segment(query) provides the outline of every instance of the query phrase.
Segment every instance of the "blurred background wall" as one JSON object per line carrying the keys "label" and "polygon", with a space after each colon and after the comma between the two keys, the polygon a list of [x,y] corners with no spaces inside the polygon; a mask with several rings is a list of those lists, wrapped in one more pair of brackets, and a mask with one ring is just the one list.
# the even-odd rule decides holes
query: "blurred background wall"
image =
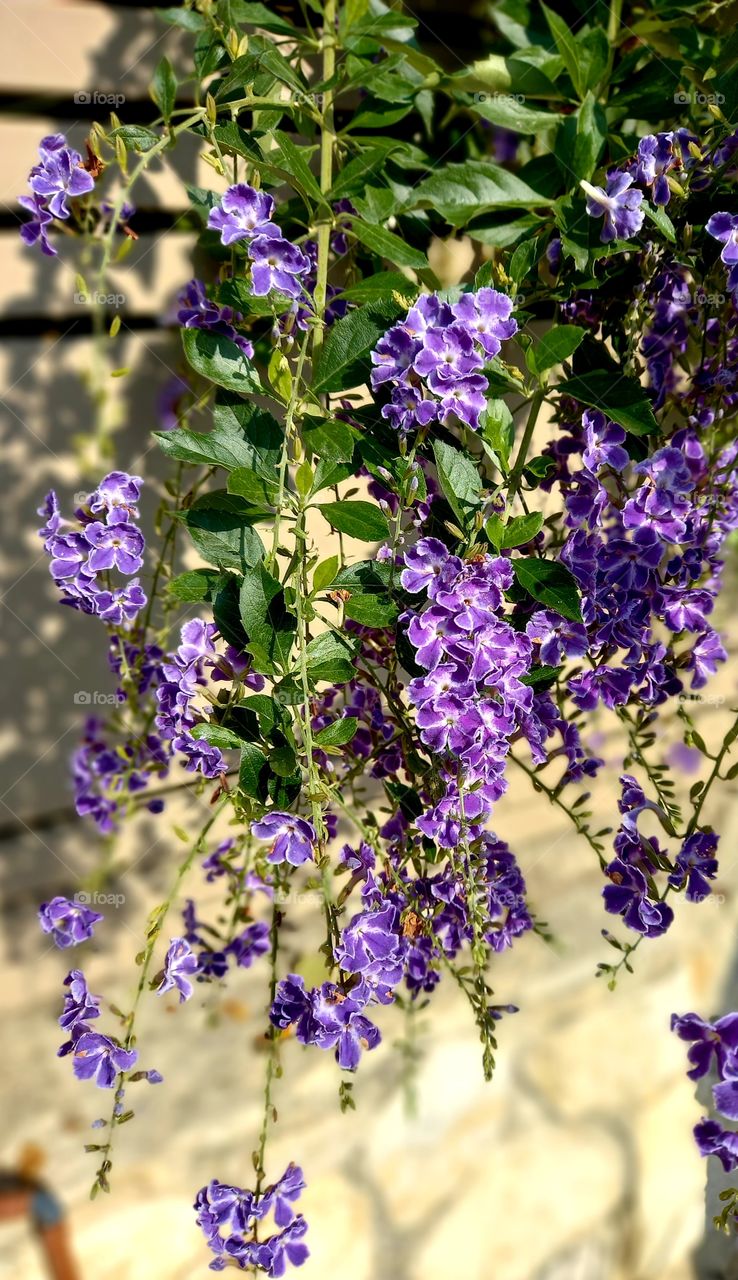
{"label": "blurred background wall", "polygon": [[[111,1196],[88,1202],[95,1158],[81,1151],[104,1097],[73,1079],[69,1062],[55,1058],[61,983],[69,958],[47,947],[34,919],[39,900],[74,891],[80,878],[108,858],[110,892],[121,899],[83,958],[91,987],[124,1005],[130,997],[146,914],[166,893],[179,847],[172,825],[192,826],[199,801],[189,798],[157,821],[143,817],[113,851],[69,808],[68,759],[91,701],[112,691],[101,632],[91,620],[58,607],[36,534],[36,508],[51,485],[67,501],[95,475],[80,472],[81,442],[92,421],[96,393],[88,309],[78,295],[74,244],[53,263],[21,246],[15,205],[42,134],[61,129],[80,148],[90,123],[114,106],[127,124],[148,119],[147,84],[162,53],[182,66],[181,39],[146,6],[55,0],[0,1],[0,215],[2,480],[0,586],[4,721],[0,730],[0,824],[4,962],[0,1009],[4,1034],[0,1163],[14,1168],[30,1142],[43,1152],[45,1176],[66,1203],[83,1280],[195,1280],[208,1266],[189,1202],[210,1176],[246,1180],[260,1113],[262,984],[258,973],[242,973],[225,993],[213,988],[181,1010],[172,1002],[147,1002],[141,1026],[143,1064],[160,1068],[167,1083],[136,1098],[137,1117],[118,1134]],[[714,1174],[705,1204],[705,1166],[692,1146],[691,1127],[702,1111],[684,1071],[684,1052],[667,1028],[672,1010],[719,1013],[738,1006],[738,802],[730,785],[714,796],[709,817],[722,835],[722,872],[713,899],[698,908],[683,902],[668,936],[640,948],[635,972],[610,993],[594,976],[598,961],[611,959],[602,937],[601,877],[592,855],[559,814],[515,778],[496,827],[520,857],[534,905],[551,927],[553,945],[528,937],[495,964],[497,1000],[522,1008],[501,1025],[497,1078],[484,1086],[474,1029],[454,990],[442,991],[415,1030],[422,1061],[410,1083],[390,1045],[398,1027],[389,1025],[384,1048],[365,1058],[356,1085],[358,1112],[340,1115],[333,1060],[288,1045],[273,1155],[275,1174],[292,1157],[307,1171],[312,1258],[302,1273],[306,1280],[589,1280],[679,1280],[736,1276],[735,1247],[704,1228],[721,1184]],[[185,145],[175,152],[176,174],[155,167],[137,189],[139,241],[115,281],[111,307],[122,317],[119,357],[131,375],[104,384],[119,464],[145,475],[155,495],[161,464],[150,443],[161,389],[177,370],[177,345],[159,321],[192,271],[193,234],[184,228],[181,180],[207,182]],[[424,38],[454,66],[478,54],[477,25],[486,7],[423,6]],[[0,1223],[0,1277],[39,1280],[43,1273],[36,1242],[25,1222]],[[719,740],[738,692],[734,657],[694,711],[707,742]],[[615,781],[624,750],[620,738],[605,725],[593,727],[609,765],[591,801],[604,826],[614,820]],[[662,749],[676,764],[685,792],[697,776],[675,730]],[[434,249],[446,276],[469,267],[469,242]],[[735,651],[734,575],[722,619]]]}

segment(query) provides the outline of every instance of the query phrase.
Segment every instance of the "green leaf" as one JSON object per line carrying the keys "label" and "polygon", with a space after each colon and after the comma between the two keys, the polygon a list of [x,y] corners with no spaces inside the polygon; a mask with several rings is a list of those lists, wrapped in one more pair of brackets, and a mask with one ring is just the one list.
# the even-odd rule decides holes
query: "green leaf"
{"label": "green leaf", "polygon": [[481,417],[481,428],[483,440],[491,447],[503,470],[507,470],[515,434],[514,423],[511,411],[505,401],[501,399],[495,399],[487,402],[487,406]]}
{"label": "green leaf", "polygon": [[588,92],[577,113],[576,122],[576,131],[571,159],[571,166],[577,178],[590,180],[600,161],[607,138],[607,119],[602,106],[597,103],[592,92]]}
{"label": "green leaf", "polygon": [[585,330],[575,325],[554,325],[544,333],[538,342],[527,349],[526,356],[526,364],[532,374],[539,376],[553,366],[560,364],[571,356],[581,343],[585,335]]}
{"label": "green leaf", "polygon": [[647,217],[655,224],[665,237],[668,240],[672,243],[676,243],[676,233],[673,222],[663,207],[651,205],[648,201],[644,201],[642,207]]}
{"label": "green leaf", "polygon": [[563,617],[573,621],[582,622],[579,591],[574,577],[560,562],[540,559],[532,556],[512,558],[511,563],[519,583],[535,600],[558,613]]}
{"label": "green leaf", "polygon": [[247,643],[247,637],[241,622],[239,604],[240,577],[231,573],[221,576],[220,585],[213,599],[213,619],[223,639],[238,651],[243,651]]}
{"label": "green leaf", "polygon": [[262,153],[252,135],[245,130],[234,121],[229,121],[224,124],[214,125],[213,130],[213,136],[223,150],[236,155],[252,163],[256,163],[261,167],[264,163]]}
{"label": "green leaf", "polygon": [[266,659],[267,674],[271,674],[276,667],[284,667],[287,663],[292,649],[296,627],[296,618],[286,607],[283,588],[279,582],[268,573],[262,563],[244,574],[240,592],[240,611],[241,619],[249,640],[249,650],[254,654],[257,671]]}
{"label": "green leaf", "polygon": [[332,583],[339,566],[339,557],[336,555],[332,555],[319,563],[314,569],[312,579],[312,588],[315,593],[324,589]]}
{"label": "green leaf", "polygon": [[144,153],[152,149],[160,140],[159,135],[140,125],[127,125],[113,129],[107,136],[107,140],[115,142],[118,138],[122,141],[127,151],[134,151],[140,153]]}
{"label": "green leaf", "polygon": [[463,163],[450,164],[437,171],[420,183],[414,192],[413,207],[432,208],[454,227],[464,226],[475,217],[502,209],[519,207],[528,210],[551,207],[552,199],[536,192],[514,174],[489,161],[470,160]]}
{"label": "green leaf", "polygon": [[511,256],[508,271],[510,277],[514,283],[519,284],[525,279],[540,256],[541,248],[538,236],[533,236],[526,239],[516,247]]}
{"label": "green leaf", "polygon": [[278,496],[278,480],[273,477],[268,479],[245,467],[236,468],[229,474],[227,489],[229,493],[238,495],[257,505],[273,506]]}
{"label": "green leaf", "polygon": [[543,525],[543,515],[539,512],[532,512],[503,523],[497,515],[492,517],[485,523],[485,529],[493,545],[499,550],[510,548],[526,544],[539,533]]}
{"label": "green leaf", "polygon": [[341,500],[336,502],[319,505],[318,509],[331,526],[333,528],[352,537],[369,542],[383,541],[388,537],[389,529],[386,517],[374,504],[364,501]]}
{"label": "green leaf", "polygon": [[357,594],[351,596],[344,604],[344,615],[361,625],[373,628],[385,628],[391,625],[396,620],[399,610],[391,599],[368,594]]}
{"label": "green leaf", "polygon": [[463,528],[467,526],[471,517],[482,502],[482,486],[477,467],[467,455],[438,439],[432,443],[439,483],[446,499]]}
{"label": "green leaf", "polygon": [[401,309],[391,298],[379,303],[374,303],[350,312],[332,325],[320,350],[313,374],[313,390],[318,394],[344,391],[367,383],[371,367],[370,355],[379,340],[401,313]]}
{"label": "green leaf", "polygon": [[403,239],[383,227],[375,225],[353,217],[349,227],[350,232],[370,251],[396,265],[421,270],[428,269],[429,265],[427,255],[407,244]]}
{"label": "green leaf", "polygon": [[243,744],[242,739],[233,731],[221,725],[208,722],[203,722],[192,727],[191,734],[196,740],[203,740],[223,750],[236,748],[240,749]]}
{"label": "green leaf", "polygon": [[[370,176],[382,173],[386,167],[388,155],[386,146],[373,146],[366,149],[344,166],[338,175],[329,195],[330,202],[333,203],[340,199],[359,193],[363,194]],[[398,141],[397,146],[401,145]]]}
{"label": "green leaf", "polygon": [[303,92],[308,89],[307,83],[299,71],[295,70],[279,51],[273,42],[257,35],[250,35],[248,51],[232,63],[224,80],[217,87],[217,97],[220,101],[233,90],[242,89],[253,83],[257,76],[263,76],[266,82],[268,77]]}
{"label": "green leaf", "polygon": [[237,346],[229,339],[221,335],[194,328],[181,329],[184,351],[189,364],[200,374],[210,381],[226,389],[247,395],[264,391],[258,374]]}
{"label": "green leaf", "polygon": [[272,749],[269,753],[269,764],[272,771],[279,777],[288,778],[294,777],[297,765],[297,757],[294,749],[289,744],[283,744]]}
{"label": "green leaf", "polygon": [[241,569],[257,564],[264,557],[264,548],[260,538],[252,526],[260,515],[241,499],[222,490],[217,490],[200,496],[181,516],[188,529],[193,543],[205,560],[217,566]]}
{"label": "green leaf", "polygon": [[322,746],[339,746],[347,744],[354,736],[358,727],[358,718],[350,716],[344,716],[321,729],[314,737],[315,744]]}
{"label": "green leaf", "polygon": [[578,43],[576,38],[563,18],[541,2],[541,6],[550,30],[575,90],[578,96],[582,97],[582,79],[580,71],[580,64]]}
{"label": "green leaf", "polygon": [[277,144],[277,149],[268,153],[270,161],[275,158],[277,164],[295,181],[298,192],[305,197],[319,205],[327,203],[319,184],[308,163],[311,148],[298,147],[286,133],[275,129],[273,136]]}
{"label": "green leaf", "polygon": [[168,582],[167,590],[169,595],[182,602],[203,602],[211,600],[215,588],[220,579],[220,575],[217,570],[199,569],[182,573]]}
{"label": "green leaf", "polygon": [[259,799],[263,798],[263,789],[261,783],[262,772],[266,763],[265,755],[254,743],[243,743],[241,749],[241,758],[239,772],[239,790],[248,796]]}
{"label": "green leaf", "polygon": [[246,23],[274,33],[294,37],[298,34],[296,27],[285,18],[273,13],[272,7],[254,0],[230,0],[231,20],[238,23]]}
{"label": "green leaf", "polygon": [[387,562],[372,560],[366,560],[344,566],[336,575],[329,585],[333,589],[344,589],[356,594],[384,595],[389,599],[388,591],[391,574],[391,567]]}
{"label": "green leaf", "polygon": [[354,660],[357,646],[357,641],[346,636],[340,636],[333,632],[324,632],[309,642],[306,651],[308,673],[313,681],[321,680],[333,683],[345,683],[355,676]]}
{"label": "green leaf", "polygon": [[330,462],[349,462],[353,456],[357,433],[348,424],[336,419],[325,419],[305,429],[303,434],[307,452],[311,452]]}
{"label": "green leaf", "polygon": [[342,299],[360,304],[384,300],[395,292],[412,303],[415,299],[419,291],[419,286],[398,272],[385,271],[373,273],[365,279],[346,289],[340,295]]}
{"label": "green leaf", "polygon": [[177,79],[168,57],[162,57],[156,68],[150,90],[153,100],[160,110],[165,122],[169,123],[176,101]]}
{"label": "green leaf", "polygon": [[158,19],[171,25],[178,26],[192,33],[198,33],[207,29],[208,23],[204,16],[191,10],[184,9],[179,5],[178,7],[155,8],[154,13]]}
{"label": "green leaf", "polygon": [[639,383],[634,379],[616,371],[602,370],[592,370],[583,375],[572,377],[557,385],[556,390],[563,396],[570,397],[589,407],[600,409],[605,415],[634,435],[643,435],[658,432],[658,425],[650,402]]}
{"label": "green leaf", "polygon": [[154,432],[163,452],[174,459],[196,465],[221,466],[230,472],[244,467],[257,472],[265,479],[274,479],[279,463],[283,442],[283,430],[270,414],[252,402],[246,401],[231,393],[219,392],[216,398],[212,431],[202,434],[182,427],[169,432]]}
{"label": "green leaf", "polygon": [[529,107],[516,96],[499,93],[486,94],[479,92],[474,95],[474,101],[468,107],[481,117],[495,125],[524,134],[537,134],[559,123],[563,117],[557,113],[533,109]]}

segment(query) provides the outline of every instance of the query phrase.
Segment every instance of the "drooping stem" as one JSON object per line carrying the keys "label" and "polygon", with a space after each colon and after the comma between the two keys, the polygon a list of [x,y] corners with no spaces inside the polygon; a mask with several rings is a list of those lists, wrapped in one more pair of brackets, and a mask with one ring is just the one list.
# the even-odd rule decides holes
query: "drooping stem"
{"label": "drooping stem", "polygon": [[[333,154],[335,142],[333,112],[333,90],[330,83],[335,73],[336,59],[336,23],[337,5],[336,0],[325,0],[321,43],[322,55],[322,80],[329,85],[324,91],[321,128],[320,151],[320,188],[325,196],[331,189],[333,178]],[[314,331],[314,350],[318,350],[323,340],[322,325],[326,303],[331,224],[323,211],[317,233],[318,257],[314,298],[316,312],[319,322]]]}
{"label": "drooping stem", "polygon": [[545,392],[543,388],[539,388],[534,394],[531,401],[524,432],[508,482],[508,505],[511,506],[519,489],[522,477],[541,406],[545,397]]}

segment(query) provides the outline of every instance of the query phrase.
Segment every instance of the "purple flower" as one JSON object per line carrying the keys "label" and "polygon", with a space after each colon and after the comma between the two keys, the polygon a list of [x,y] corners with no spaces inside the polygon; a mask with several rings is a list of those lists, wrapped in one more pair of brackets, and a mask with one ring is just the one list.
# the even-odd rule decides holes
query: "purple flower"
{"label": "purple flower", "polygon": [[77,198],[94,190],[94,179],[83,167],[80,154],[66,145],[66,140],[62,134],[45,137],[39,145],[41,163],[32,169],[29,178],[30,189],[44,201],[53,217],[66,220],[71,215],[66,200]]}
{"label": "purple flower", "polygon": [[20,234],[25,244],[32,247],[38,244],[45,255],[50,256],[57,256],[57,251],[49,241],[47,233],[47,229],[53,218],[40,196],[33,194],[29,196],[20,196],[17,203],[31,214],[31,218],[20,226]]}
{"label": "purple flower", "polygon": [[58,895],[49,902],[43,903],[39,909],[38,915],[42,930],[46,933],[50,933],[56,946],[64,949],[88,940],[93,936],[94,926],[103,919],[102,915],[92,910],[81,901],[71,901]]}
{"label": "purple flower", "polygon": [[222,243],[227,246],[242,239],[250,239],[254,236],[263,233],[264,229],[270,222],[274,209],[274,202],[271,196],[244,183],[240,183],[229,187],[221,199],[220,205],[210,211],[207,227],[220,231]]}
{"label": "purple flower", "polygon": [[269,927],[263,920],[249,925],[229,944],[228,950],[239,967],[249,968],[255,959],[269,951]]}
{"label": "purple flower", "polygon": [[586,410],[582,417],[585,445],[582,457],[585,466],[595,474],[605,465],[616,471],[624,471],[630,460],[627,450],[623,446],[626,436],[624,429],[612,422],[603,413],[595,410]]}
{"label": "purple flower", "polygon": [[299,248],[278,234],[260,235],[249,244],[249,255],[252,261],[252,290],[255,296],[265,296],[274,289],[288,297],[298,299],[301,295],[302,289],[299,277],[309,270],[310,264],[308,259]]}
{"label": "purple flower", "polygon": [[738,1165],[738,1133],[723,1128],[714,1120],[704,1118],[694,1129],[694,1135],[700,1153],[706,1157],[714,1154],[720,1161],[725,1172],[732,1172]]}
{"label": "purple flower", "polygon": [[96,514],[103,512],[112,513],[121,509],[132,518],[137,518],[136,504],[139,500],[143,484],[142,477],[121,471],[112,471],[103,478],[88,499],[88,504],[91,511]]}
{"label": "purple flower", "polygon": [[628,927],[648,937],[655,937],[665,933],[673,919],[673,912],[668,905],[649,896],[649,887],[645,876],[637,867],[631,866],[617,858],[607,866],[606,872],[611,882],[603,891],[606,911],[621,915]]}
{"label": "purple flower", "polygon": [[514,336],[518,328],[517,322],[512,318],[513,303],[510,297],[492,288],[484,287],[475,292],[464,293],[454,305],[454,315],[474,332],[485,356],[490,359],[500,353],[502,342]]}
{"label": "purple flower", "polygon": [[253,359],[254,351],[252,343],[235,329],[234,325],[243,319],[229,307],[222,307],[208,298],[203,282],[193,278],[179,295],[178,301],[177,322],[185,328],[196,328],[224,336],[235,344],[247,359]]}
{"label": "purple flower", "polygon": [[334,957],[344,972],[360,974],[376,992],[379,987],[381,992],[379,996],[383,1003],[391,999],[391,990],[402,980],[404,961],[404,947],[400,932],[400,916],[396,907],[388,902],[381,908],[357,914],[342,932],[340,942],[334,949]]}
{"label": "purple flower", "polygon": [[639,142],[634,175],[637,181],[652,188],[654,204],[658,206],[667,206],[670,198],[670,190],[666,174],[672,169],[681,165],[681,155],[676,153],[674,143],[675,135],[671,132],[663,132],[656,135],[650,134],[643,137]]}
{"label": "purple flower", "polygon": [[76,1024],[99,1017],[100,998],[91,994],[88,989],[84,975],[81,970],[76,969],[69,972],[64,980],[64,985],[69,989],[64,997],[64,1006],[63,1011],[58,1020],[61,1027],[65,1030],[71,1032]]}
{"label": "purple flower", "polygon": [[190,978],[197,974],[199,967],[199,962],[187,941],[182,938],[173,938],[170,943],[166,956],[162,979],[156,989],[157,993],[161,995],[171,990],[178,990],[180,1003],[185,1002],[193,995],[193,986]]}
{"label": "purple flower", "polygon": [[135,1049],[126,1050],[116,1040],[97,1032],[86,1032],[75,1042],[73,1067],[75,1076],[82,1080],[93,1079],[99,1088],[112,1088],[119,1073],[130,1070],[139,1058]]}
{"label": "purple flower", "polygon": [[720,256],[723,263],[731,269],[731,275],[738,263],[738,214],[732,214],[722,211],[712,215],[708,221],[705,229],[709,235],[723,245]]}
{"label": "purple flower", "polygon": [[252,834],[259,839],[273,841],[272,847],[267,856],[268,861],[276,864],[286,861],[294,866],[298,866],[313,858],[316,836],[312,823],[294,815],[278,812],[271,812],[251,825]]}
{"label": "purple flower", "polygon": [[705,1076],[713,1064],[713,1058],[717,1069],[721,1076],[738,1074],[738,1013],[732,1013],[718,1019],[713,1023],[707,1022],[694,1013],[682,1015],[672,1015],[671,1028],[682,1040],[692,1043],[687,1056],[692,1065],[687,1074],[692,1079],[696,1080]]}
{"label": "purple flower", "polygon": [[615,172],[608,175],[606,189],[593,185],[583,180],[579,182],[587,197],[586,203],[587,213],[591,216],[604,218],[600,239],[604,242],[609,242],[615,239],[629,239],[638,233],[643,223],[645,214],[641,208],[643,193],[632,188],[633,176],[627,173]]}
{"label": "purple flower", "polygon": [[669,876],[669,884],[678,889],[686,888],[685,896],[688,901],[697,902],[703,901],[712,892],[708,881],[714,879],[718,869],[718,861],[715,855],[719,838],[713,832],[696,832],[686,839],[676,859],[674,872]]}
{"label": "purple flower", "polygon": [[546,665],[558,666],[565,657],[582,657],[588,652],[589,642],[586,629],[581,623],[571,622],[550,610],[538,610],[532,616],[526,627],[526,636],[540,644],[540,662]]}
{"label": "purple flower", "polygon": [[127,575],[137,573],[143,564],[144,539],[139,529],[125,518],[106,524],[96,520],[86,526],[85,535],[92,548],[88,561],[89,568],[95,573],[114,568]]}

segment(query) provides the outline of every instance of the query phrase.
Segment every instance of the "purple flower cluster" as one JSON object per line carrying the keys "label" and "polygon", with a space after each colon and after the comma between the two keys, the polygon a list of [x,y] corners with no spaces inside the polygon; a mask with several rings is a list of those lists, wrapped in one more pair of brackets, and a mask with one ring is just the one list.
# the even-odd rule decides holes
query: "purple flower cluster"
{"label": "purple flower cluster", "polygon": [[162,665],[160,683],[156,693],[158,707],[156,725],[163,739],[171,742],[173,750],[186,757],[188,769],[201,772],[206,778],[217,778],[225,769],[225,763],[220,749],[194,737],[192,731],[197,724],[204,722],[205,718],[194,703],[199,690],[208,685],[204,669],[216,666],[218,659],[214,641],[217,631],[215,626],[200,619],[193,619],[184,624],[181,630],[181,642],[177,649]]}
{"label": "purple flower cluster", "polygon": [[188,283],[178,297],[177,322],[185,328],[195,328],[225,337],[235,344],[247,359],[253,359],[254,353],[253,344],[233,327],[244,318],[230,307],[221,306],[208,298],[204,283],[196,278]]}
{"label": "purple flower cluster", "polygon": [[[721,640],[708,621],[719,585],[720,549],[729,532],[738,526],[738,501],[729,480],[735,448],[729,445],[709,468],[705,450],[693,429],[680,431],[645,461],[626,467],[625,433],[598,413],[589,410],[569,427],[572,437],[553,448],[570,533],[560,554],[582,591],[582,609],[594,668],[572,678],[569,687],[576,706],[587,712],[601,702],[612,708],[637,698],[646,706],[655,706],[682,690],[681,671],[691,672],[693,687],[700,688],[726,655]],[[664,642],[664,628],[676,638],[691,633],[690,643],[678,660],[673,645]],[[571,468],[576,453],[582,454],[583,469]]]}
{"label": "purple flower cluster", "polygon": [[274,291],[293,299],[301,298],[303,291],[302,278],[310,269],[309,259],[299,248],[284,237],[279,228],[271,221],[274,210],[274,202],[271,196],[244,183],[239,183],[228,188],[220,202],[209,214],[208,227],[220,232],[222,243],[228,246],[246,240],[251,261],[251,290],[255,296],[265,296]]}
{"label": "purple flower cluster", "polygon": [[[252,922],[230,940],[221,939],[218,930],[198,920],[194,900],[188,900],[183,915],[186,936],[181,940],[196,961],[196,971],[198,978],[219,980],[225,976],[231,963],[238,968],[250,968],[253,962],[269,951],[269,925],[263,921]],[[181,999],[184,993],[179,987]]]}
{"label": "purple flower cluster", "polygon": [[[215,1256],[210,1265],[211,1270],[222,1270],[228,1267],[260,1270],[270,1277],[283,1277],[288,1264],[299,1268],[306,1260],[310,1253],[304,1242],[308,1224],[303,1216],[295,1212],[294,1206],[305,1187],[302,1169],[291,1163],[277,1182],[262,1192],[253,1192],[213,1180],[198,1192],[194,1206],[197,1212],[197,1222],[204,1234],[209,1248]],[[271,1213],[279,1231],[263,1240],[257,1240],[256,1227]]]}
{"label": "purple flower cluster", "polygon": [[362,1051],[374,1049],[380,1042],[381,1038],[378,1028],[366,1017],[364,1011],[373,994],[369,984],[360,982],[348,991],[331,982],[325,982],[319,987],[307,990],[302,976],[291,974],[279,983],[270,1014],[271,1022],[281,1030],[294,1025],[297,1038],[301,1043],[314,1045],[322,1049],[334,1049],[336,1060],[341,1069],[352,1071],[358,1066]]}
{"label": "purple flower cluster", "polygon": [[44,136],[39,145],[39,163],[32,168],[29,175],[30,196],[19,196],[18,202],[32,217],[20,227],[20,236],[29,247],[37,244],[47,256],[56,256],[57,252],[48,239],[48,229],[55,218],[64,221],[70,219],[71,213],[68,201],[78,199],[94,189],[94,177],[84,168],[81,155],[68,145],[64,134]]}
{"label": "purple flower cluster", "polygon": [[[666,831],[670,829],[669,819],[658,804],[647,799],[639,783],[629,774],[620,778],[622,793],[619,803],[622,820],[614,841],[615,859],[604,869],[610,883],[602,890],[606,911],[620,915],[628,927],[648,937],[660,936],[667,930],[674,918],[673,911],[660,894],[656,882],[657,873],[670,866],[667,853],[654,836],[646,837],[639,828],[639,820],[644,813],[652,812]],[[669,890],[684,891],[688,902],[702,902],[711,892],[710,882],[717,873],[717,836],[711,831],[696,831],[685,838],[668,875]]]}
{"label": "purple flower cluster", "polygon": [[62,949],[77,945],[92,938],[95,925],[105,917],[93,910],[81,900],[72,901],[61,896],[57,896],[48,902],[42,903],[39,909],[38,915],[41,927],[44,932],[51,935],[55,945]]}
{"label": "purple flower cluster", "polygon": [[[141,478],[124,472],[110,472],[75,513],[75,523],[62,519],[55,491],[50,491],[39,511],[46,521],[40,532],[50,562],[50,573],[62,593],[62,603],[101,618],[108,626],[130,628],[147,600],[136,576],[143,564],[144,538],[137,524],[138,516],[137,504],[142,484]],[[114,571],[133,579],[124,586],[116,587],[109,575]]]}
{"label": "purple flower cluster", "polygon": [[403,320],[392,327],[380,340],[372,354],[371,384],[374,391],[389,390],[390,398],[380,412],[401,434],[439,420],[444,426],[457,419],[476,431],[486,403],[487,379],[484,374],[485,365],[500,352],[502,343],[517,332],[517,323],[512,317],[513,304],[509,297],[491,288],[482,288],[476,292],[466,293],[455,303],[444,302],[436,295],[422,295]]}
{"label": "purple flower cluster", "polygon": [[532,689],[522,681],[531,669],[533,648],[530,638],[516,630],[502,616],[503,594],[512,584],[513,572],[509,559],[482,555],[466,565],[435,538],[423,538],[405,554],[401,583],[410,594],[426,593],[429,604],[422,612],[406,615],[408,637],[415,653],[415,661],[429,673],[410,682],[408,690],[421,740],[441,765],[444,795],[418,819],[422,833],[444,849],[455,849],[463,839],[477,839],[507,785],[504,776],[512,734],[538,729]]}
{"label": "purple flower cluster", "polygon": [[607,243],[616,239],[628,240],[638,234],[644,222],[643,193],[635,184],[639,184],[649,192],[656,206],[665,206],[671,197],[669,175],[695,165],[695,158],[690,148],[698,140],[684,128],[673,131],[646,135],[640,140],[635,161],[626,170],[614,169],[607,173],[605,187],[596,186],[584,180],[579,183],[585,193],[587,213],[591,216],[604,218],[600,241]]}
{"label": "purple flower cluster", "polygon": [[[687,1073],[692,1080],[702,1079],[714,1068],[719,1078],[712,1088],[714,1104],[719,1115],[731,1121],[738,1121],[738,1013],[732,1013],[718,1019],[713,1023],[707,1022],[694,1013],[672,1016],[671,1027],[681,1039],[690,1043],[687,1056],[691,1065]],[[714,1154],[720,1161],[725,1172],[732,1172],[738,1165],[738,1133],[723,1126],[718,1120],[704,1117],[695,1127],[694,1136],[701,1154],[706,1157]]]}
{"label": "purple flower cluster", "polygon": [[[138,1059],[137,1049],[123,1047],[117,1039],[92,1030],[89,1023],[100,1016],[100,997],[90,994],[83,971],[76,969],[69,972],[63,982],[67,989],[59,1024],[70,1038],[58,1049],[58,1057],[73,1054],[73,1071],[78,1080],[93,1080],[99,1088],[112,1088],[121,1074],[132,1070]],[[163,1078],[156,1070],[138,1073],[137,1078],[146,1080],[152,1084],[161,1083]],[[123,1095],[121,1085],[117,1092],[117,1112]]]}
{"label": "purple flower cluster", "polygon": [[[123,798],[140,793],[155,778],[163,778],[168,771],[172,754],[168,744],[152,731],[140,736],[133,735],[118,743],[108,740],[107,727],[96,716],[86,719],[83,740],[72,756],[72,778],[76,812],[81,816],[92,818],[101,832],[108,834],[115,830],[121,815]],[[163,802],[153,799],[148,806],[151,812],[159,812]]]}

